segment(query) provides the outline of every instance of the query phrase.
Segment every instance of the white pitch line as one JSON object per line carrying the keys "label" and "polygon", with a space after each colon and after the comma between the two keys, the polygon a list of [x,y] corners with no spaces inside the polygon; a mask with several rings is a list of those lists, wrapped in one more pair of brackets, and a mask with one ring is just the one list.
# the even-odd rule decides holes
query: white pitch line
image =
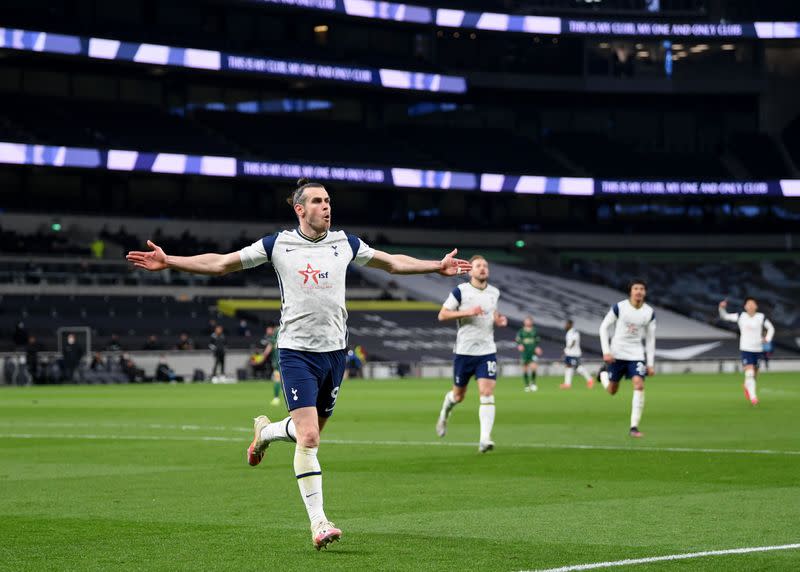
{"label": "white pitch line", "polygon": [[[782,450],[765,450],[706,448],[659,447],[648,447],[634,446],[630,447],[597,445],[566,444],[528,443],[510,443],[501,445],[502,448],[523,449],[588,450],[631,451],[660,452],[733,454],[786,455],[795,456],[800,455],[800,451]],[[400,446],[404,445],[419,446],[438,446],[475,447],[478,443],[438,441],[388,441],[323,439],[323,443],[339,444]]]}
{"label": "white pitch line", "polygon": [[[638,451],[649,452],[703,453],[720,454],[745,454],[791,456],[800,456],[800,451],[784,450],[717,449],[711,448],[649,447],[625,447],[621,446],[523,443],[509,443],[501,446],[508,449],[588,450],[601,450],[634,452]],[[78,434],[64,434],[54,437],[58,439],[113,440],[139,440],[244,442],[242,437],[187,435]],[[470,442],[378,440],[323,439],[322,443],[340,445],[451,447],[476,447],[478,443]],[[39,439],[54,439],[53,434],[13,433],[0,433],[0,438]],[[171,427],[184,429],[188,427],[196,428],[196,426],[176,426]]]}
{"label": "white pitch line", "polygon": [[51,435],[46,435],[22,433],[1,433],[0,438],[23,439],[74,440],[127,440],[132,441],[139,440],[162,441],[203,441],[226,442],[243,442],[242,438],[215,436],[184,436],[144,435],[125,435],[103,434],[64,434],[55,436]]}
{"label": "white pitch line", "polygon": [[252,433],[252,428],[233,427],[225,426],[208,426],[192,424],[173,424],[151,423],[104,422],[52,422],[48,421],[44,422],[28,421],[0,421],[0,426],[13,427],[27,426],[34,427],[56,427],[75,428],[79,427],[86,428],[98,427],[119,428],[136,428],[159,429],[191,431],[226,431]]}
{"label": "white pitch line", "polygon": [[690,559],[714,556],[719,556],[737,554],[744,554],[785,550],[800,549],[800,543],[782,545],[753,547],[708,551],[652,557],[595,563],[572,565],[557,568],[541,569],[534,571],[524,571],[527,572],[570,572],[645,564],[658,562]]}

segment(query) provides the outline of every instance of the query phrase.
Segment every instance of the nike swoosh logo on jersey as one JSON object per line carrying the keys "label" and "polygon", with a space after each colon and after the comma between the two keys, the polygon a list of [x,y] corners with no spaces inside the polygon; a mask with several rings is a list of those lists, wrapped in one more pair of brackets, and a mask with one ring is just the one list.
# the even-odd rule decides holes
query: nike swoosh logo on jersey
{"label": "nike swoosh logo on jersey", "polygon": [[297,250],[297,248],[292,249],[288,249],[287,247],[286,251],[287,253],[291,252],[295,250]]}

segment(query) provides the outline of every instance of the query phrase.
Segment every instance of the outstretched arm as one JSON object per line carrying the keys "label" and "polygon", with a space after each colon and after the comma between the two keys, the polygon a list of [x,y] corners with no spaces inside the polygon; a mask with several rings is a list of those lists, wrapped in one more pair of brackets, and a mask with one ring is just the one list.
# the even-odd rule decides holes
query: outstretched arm
{"label": "outstretched arm", "polygon": [[196,274],[215,275],[222,275],[243,269],[239,251],[226,254],[207,253],[188,257],[168,255],[158,246],[148,239],[147,244],[151,251],[132,251],[127,254],[126,259],[138,268],[142,268],[151,271],[160,271],[168,268]]}
{"label": "outstretched arm", "polygon": [[439,261],[427,261],[400,254],[390,254],[376,249],[373,256],[366,265],[372,267],[381,269],[392,274],[414,274],[437,273],[447,276],[462,274],[471,271],[471,262],[453,257],[458,253],[456,248]]}
{"label": "outstretched arm", "polygon": [[719,315],[720,319],[731,322],[737,322],[739,318],[739,313],[728,313],[724,310],[727,308],[727,300],[723,300],[723,301],[719,303]]}

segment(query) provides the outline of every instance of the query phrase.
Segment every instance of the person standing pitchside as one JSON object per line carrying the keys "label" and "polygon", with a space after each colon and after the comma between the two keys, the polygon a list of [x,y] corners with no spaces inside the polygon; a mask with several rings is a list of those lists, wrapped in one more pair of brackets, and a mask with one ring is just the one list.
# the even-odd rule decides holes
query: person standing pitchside
{"label": "person standing pitchside", "polygon": [[222,379],[224,380],[225,376],[225,365],[226,341],[222,325],[217,325],[211,335],[209,346],[209,348],[212,352],[214,363],[211,375],[212,381],[216,381],[218,368]]}
{"label": "person standing pitchside", "polygon": [[265,359],[269,358],[272,371],[271,375],[273,382],[273,398],[270,404],[274,406],[280,405],[281,381],[281,376],[279,366],[279,351],[277,345],[277,332],[274,326],[271,325],[266,328],[264,337],[262,338],[261,343],[264,347],[262,354]]}
{"label": "person standing pitchside", "polygon": [[322,475],[317,455],[321,431],[332,414],[337,400],[343,375],[347,340],[345,296],[345,274],[349,262],[378,268],[393,274],[411,274],[434,273],[451,276],[468,272],[471,267],[469,262],[455,258],[456,248],[438,261],[425,261],[399,254],[390,254],[371,248],[356,236],[342,231],[331,231],[331,200],[323,184],[301,179],[288,201],[298,218],[298,228],[269,235],[239,251],[226,254],[207,253],[188,257],[170,256],[151,241],[147,242],[150,252],[128,252],[127,259],[138,267],[153,271],[169,268],[199,274],[222,275],[270,262],[276,271],[281,292],[281,318],[278,341],[284,395],[290,416],[274,424],[264,415],[255,418],[253,440],[247,451],[248,463],[253,466],[260,464],[269,445],[277,440],[295,442],[294,470],[311,525],[313,546],[318,550],[341,538],[342,531],[329,521],[323,510]]}

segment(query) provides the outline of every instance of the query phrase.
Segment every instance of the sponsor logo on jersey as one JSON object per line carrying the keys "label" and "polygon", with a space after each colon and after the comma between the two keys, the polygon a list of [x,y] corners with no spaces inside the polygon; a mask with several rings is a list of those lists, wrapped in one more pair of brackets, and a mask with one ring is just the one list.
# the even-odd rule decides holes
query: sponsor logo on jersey
{"label": "sponsor logo on jersey", "polygon": [[332,284],[326,283],[329,276],[329,272],[323,272],[318,269],[314,269],[310,263],[307,263],[307,266],[305,270],[299,270],[298,272],[303,278],[302,285],[307,288],[317,289],[326,288],[333,288]]}

